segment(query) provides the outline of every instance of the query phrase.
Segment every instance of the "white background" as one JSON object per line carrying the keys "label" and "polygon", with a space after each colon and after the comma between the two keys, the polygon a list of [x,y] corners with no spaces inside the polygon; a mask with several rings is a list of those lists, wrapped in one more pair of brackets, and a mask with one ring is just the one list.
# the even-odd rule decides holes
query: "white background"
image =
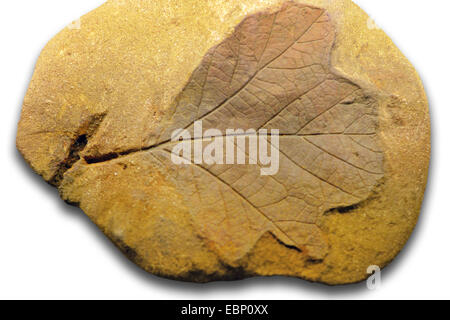
{"label": "white background", "polygon": [[50,38],[70,22],[101,4],[102,0],[10,0],[0,2],[0,77],[1,107],[0,120],[1,140],[0,265],[0,298],[7,299],[264,299],[370,299],[449,298],[450,278],[447,274],[450,263],[450,213],[448,208],[450,172],[449,143],[450,109],[449,60],[450,1],[440,0],[359,0],[355,1],[382,27],[417,68],[425,84],[431,105],[433,133],[433,151],[430,180],[420,221],[408,245],[392,265],[383,270],[381,290],[369,291],[364,284],[341,287],[329,287],[300,280],[283,278],[257,279],[227,283],[216,283],[204,285],[181,283],[157,278],[147,274],[123,257],[119,252],[83,214],[80,210],[64,204],[59,198],[56,190],[49,186],[28,168],[15,149],[15,133],[23,99],[39,52]]}

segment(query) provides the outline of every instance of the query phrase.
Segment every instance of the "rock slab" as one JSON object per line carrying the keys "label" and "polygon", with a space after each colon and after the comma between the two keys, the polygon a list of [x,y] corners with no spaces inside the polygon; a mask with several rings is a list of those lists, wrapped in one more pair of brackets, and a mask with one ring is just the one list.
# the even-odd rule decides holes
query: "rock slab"
{"label": "rock slab", "polygon": [[[427,99],[416,71],[390,40],[361,9],[349,0],[257,1],[115,1],[111,0],[59,33],[42,52],[24,102],[17,138],[17,146],[30,166],[48,182],[57,187],[64,201],[80,207],[129,258],[150,273],[169,278],[197,282],[240,279],[255,276],[285,275],[330,284],[353,283],[367,278],[367,267],[375,265],[383,268],[401,251],[416,224],[426,184],[430,150],[430,127]],[[264,164],[245,152],[245,165],[197,162],[192,154],[180,156],[179,163],[174,163],[172,153],[177,144],[171,138],[176,129],[184,129],[202,149],[212,143],[226,150],[226,139],[220,135],[196,137],[195,126],[201,120],[205,133],[230,129],[278,131],[278,145],[268,138],[267,145],[279,155],[278,171],[262,176]],[[237,136],[233,144],[237,153],[239,146]]]}

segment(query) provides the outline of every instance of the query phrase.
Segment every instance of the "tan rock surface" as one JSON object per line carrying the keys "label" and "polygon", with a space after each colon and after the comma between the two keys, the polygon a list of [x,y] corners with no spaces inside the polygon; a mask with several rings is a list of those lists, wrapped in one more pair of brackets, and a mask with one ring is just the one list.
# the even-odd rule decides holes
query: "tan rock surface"
{"label": "tan rock surface", "polygon": [[[286,275],[332,284],[350,283],[363,280],[370,265],[385,266],[398,254],[408,239],[417,221],[426,183],[430,150],[430,129],[427,101],[421,82],[414,69],[386,35],[371,24],[368,16],[349,0],[257,1],[253,0],[111,1],[81,18],[80,28],[67,28],[50,41],[42,53],[25,99],[17,137],[17,146],[29,164],[47,181],[57,186],[63,199],[80,207],[127,256],[147,271],[165,277],[199,282],[255,276]],[[192,132],[195,120],[203,120],[204,129],[280,129],[280,170],[274,175],[260,176],[261,162],[254,165],[213,165],[199,164],[175,165],[171,160],[171,133],[180,127]]]}

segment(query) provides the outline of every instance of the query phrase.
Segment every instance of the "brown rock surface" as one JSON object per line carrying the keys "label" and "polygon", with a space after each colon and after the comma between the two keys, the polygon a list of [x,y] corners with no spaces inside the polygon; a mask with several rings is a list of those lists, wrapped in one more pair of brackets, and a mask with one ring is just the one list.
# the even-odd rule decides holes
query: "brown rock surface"
{"label": "brown rock surface", "polygon": [[[255,276],[286,275],[332,284],[355,283],[367,277],[366,270],[371,265],[385,266],[397,255],[408,239],[417,221],[426,183],[430,149],[428,105],[421,82],[414,69],[382,31],[373,27],[367,15],[349,0],[319,1],[192,0],[188,1],[111,1],[80,19],[80,28],[67,28],[55,37],[43,51],[25,99],[17,139],[18,148],[35,171],[58,188],[63,199],[80,207],[128,257],[149,272],[166,277],[192,281],[207,281]],[[272,175],[260,175],[262,164],[232,165],[195,163],[176,165],[171,160],[171,134],[180,127],[192,133],[196,120],[203,120],[203,129],[260,129],[279,130],[279,171]]]}

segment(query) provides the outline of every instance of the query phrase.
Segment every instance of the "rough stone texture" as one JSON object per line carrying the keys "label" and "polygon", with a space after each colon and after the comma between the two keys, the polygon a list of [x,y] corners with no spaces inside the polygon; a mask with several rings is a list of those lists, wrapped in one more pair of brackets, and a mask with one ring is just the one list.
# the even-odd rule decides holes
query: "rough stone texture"
{"label": "rough stone texture", "polygon": [[[397,255],[408,239],[417,221],[426,183],[430,149],[430,131],[427,101],[421,82],[414,69],[385,34],[373,26],[366,14],[349,0],[257,1],[253,0],[111,1],[80,19],[80,28],[66,28],[51,41],[42,52],[25,99],[17,139],[18,148],[35,171],[58,188],[64,200],[80,207],[127,256],[147,271],[165,277],[198,282],[243,278],[253,276],[287,275],[332,284],[352,283],[367,278],[366,270],[371,265],[385,266]],[[260,165],[174,165],[170,159],[170,134],[177,128],[192,130],[194,120],[203,120],[205,128],[280,129],[280,171],[274,176],[260,176]]]}

